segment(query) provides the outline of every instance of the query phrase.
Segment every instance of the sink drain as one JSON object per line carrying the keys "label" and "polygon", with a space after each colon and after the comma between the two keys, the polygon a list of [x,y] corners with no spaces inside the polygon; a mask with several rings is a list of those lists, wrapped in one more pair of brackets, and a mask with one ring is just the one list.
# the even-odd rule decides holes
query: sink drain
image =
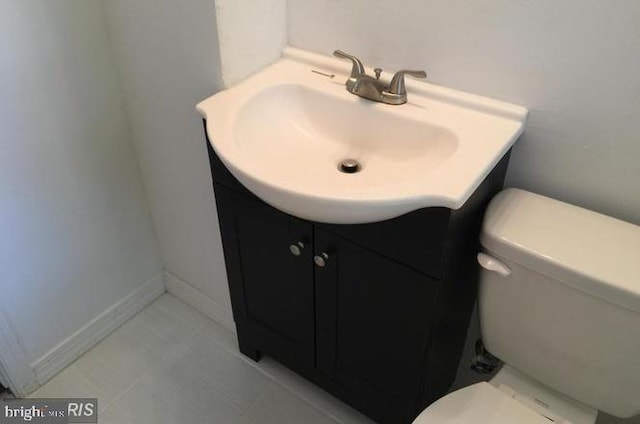
{"label": "sink drain", "polygon": [[359,172],[360,171],[362,167],[360,163],[357,160],[353,159],[345,159],[339,163],[338,168],[341,172],[350,174]]}

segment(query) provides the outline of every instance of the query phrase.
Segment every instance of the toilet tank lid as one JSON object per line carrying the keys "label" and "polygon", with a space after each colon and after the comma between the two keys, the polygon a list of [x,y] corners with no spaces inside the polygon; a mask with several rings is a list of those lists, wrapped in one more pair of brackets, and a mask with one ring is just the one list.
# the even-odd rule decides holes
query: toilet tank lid
{"label": "toilet tank lid", "polygon": [[505,259],[510,260],[573,288],[640,313],[640,226],[636,225],[556,200],[519,189],[511,188],[503,191],[493,198],[486,212],[481,235],[481,244],[488,250]]}

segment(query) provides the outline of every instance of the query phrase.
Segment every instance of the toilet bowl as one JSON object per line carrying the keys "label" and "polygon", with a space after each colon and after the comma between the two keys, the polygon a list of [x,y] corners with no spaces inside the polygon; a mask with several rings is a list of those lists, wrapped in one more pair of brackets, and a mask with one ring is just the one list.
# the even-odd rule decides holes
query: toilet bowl
{"label": "toilet bowl", "polygon": [[599,409],[623,419],[640,413],[640,273],[640,227],[581,208],[518,189],[508,189],[495,196],[487,210],[481,236],[482,251],[478,258],[481,268],[478,301],[483,342],[488,351],[506,363],[491,381],[475,384],[448,394],[428,407],[414,420],[414,424],[450,423],[455,424],[535,424],[539,423],[594,424]]}
{"label": "toilet bowl", "polygon": [[491,381],[474,384],[453,392],[437,401],[419,415],[412,423],[417,424],[433,424],[437,423],[458,424],[567,424],[594,424],[597,417],[597,410],[567,397],[505,365]]}

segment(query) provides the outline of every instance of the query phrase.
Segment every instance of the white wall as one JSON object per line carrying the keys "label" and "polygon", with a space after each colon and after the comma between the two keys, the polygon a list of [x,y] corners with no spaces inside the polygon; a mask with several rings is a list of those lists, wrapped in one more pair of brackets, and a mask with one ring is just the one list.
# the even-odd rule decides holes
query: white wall
{"label": "white wall", "polygon": [[286,32],[286,0],[262,0],[258,1],[216,0],[216,13],[220,55],[222,59],[221,64],[221,76],[225,87],[229,87],[280,58],[282,50],[286,44],[287,37]]}
{"label": "white wall", "polygon": [[594,0],[536,1],[491,0],[479,2],[455,0],[409,0],[402,2],[362,0],[288,0],[289,45],[329,55],[336,47],[357,55],[368,65],[394,70],[401,68],[426,69],[431,82],[520,104],[532,111],[524,134],[514,149],[506,183],[549,195],[636,223],[640,223],[640,29],[640,2],[633,0],[606,2]]}
{"label": "white wall", "polygon": [[107,14],[111,36],[125,93],[127,110],[158,237],[165,269],[180,280],[188,283],[230,315],[230,303],[219,231],[213,197],[210,172],[201,119],[194,109],[196,103],[218,91],[221,86],[215,7],[215,0],[192,0],[187,3],[173,0],[104,0],[103,5]]}
{"label": "white wall", "polygon": [[162,268],[146,200],[122,105],[121,91],[116,76],[99,0],[0,0],[0,308],[18,336],[27,360],[33,362],[115,303],[161,272]]}

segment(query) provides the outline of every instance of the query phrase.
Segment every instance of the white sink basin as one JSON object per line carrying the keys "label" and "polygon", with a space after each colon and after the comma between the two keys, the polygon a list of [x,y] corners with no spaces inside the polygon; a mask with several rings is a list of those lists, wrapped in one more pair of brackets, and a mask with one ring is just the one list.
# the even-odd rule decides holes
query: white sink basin
{"label": "white sink basin", "polygon": [[[197,105],[198,111],[206,118],[208,134],[213,148],[234,176],[251,191],[272,206],[298,217],[327,223],[363,223],[389,219],[427,206],[441,206],[455,209],[460,208],[521,133],[528,113],[524,108],[420,82],[407,81],[408,103],[400,106],[385,105],[360,98],[347,92],[344,85],[351,66],[336,59],[287,48],[282,59],[236,86],[218,93]],[[349,174],[339,171],[339,163],[346,159],[356,159],[362,167],[359,172]],[[336,75],[331,78],[312,71]]]}

